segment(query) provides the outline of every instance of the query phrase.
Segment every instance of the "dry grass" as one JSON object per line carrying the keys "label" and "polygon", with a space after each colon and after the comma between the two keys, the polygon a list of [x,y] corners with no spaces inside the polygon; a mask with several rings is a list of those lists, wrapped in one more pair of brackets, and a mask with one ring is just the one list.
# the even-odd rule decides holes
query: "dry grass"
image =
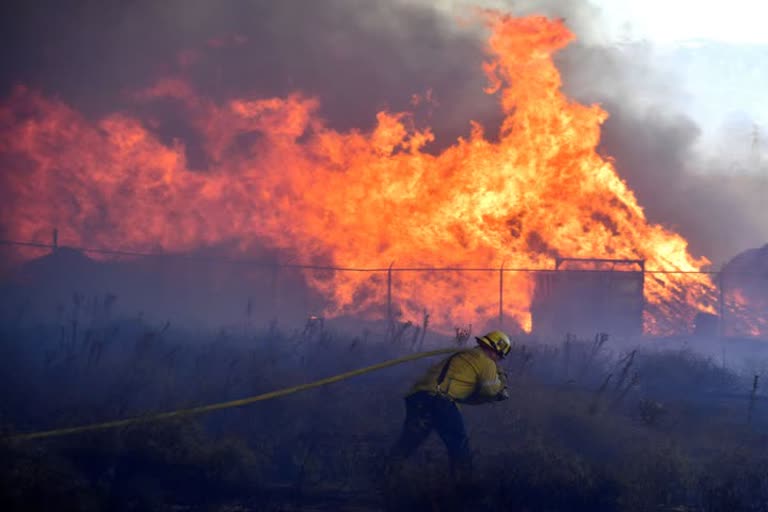
{"label": "dry grass", "polygon": [[[752,382],[688,351],[662,353],[611,350],[611,339],[598,335],[593,341],[571,338],[549,346],[517,343],[505,364],[512,387],[512,399],[501,404],[463,408],[475,452],[476,478],[458,491],[448,484],[446,451],[432,438],[406,468],[398,491],[382,497],[379,477],[385,455],[398,432],[403,414],[401,398],[413,377],[431,361],[423,361],[299,395],[194,419],[31,443],[0,445],[3,460],[0,499],[1,510],[43,510],[50,501],[59,504],[58,510],[340,510],[421,509],[435,510],[662,511],[768,511],[768,452],[759,431],[767,425],[758,395],[749,400]],[[112,317],[113,299],[88,300],[77,296],[56,323],[13,322],[2,326],[0,384],[6,393],[0,405],[0,426],[6,432],[52,428],[236,398],[315,379],[422,348],[429,315],[418,326],[401,324],[381,336],[370,330],[352,338],[336,334],[324,320],[312,319],[302,329],[284,330],[275,322],[261,329],[248,324],[207,334],[191,333],[178,326]],[[461,327],[452,343],[465,343],[471,328]],[[719,395],[744,396],[723,403]]]}

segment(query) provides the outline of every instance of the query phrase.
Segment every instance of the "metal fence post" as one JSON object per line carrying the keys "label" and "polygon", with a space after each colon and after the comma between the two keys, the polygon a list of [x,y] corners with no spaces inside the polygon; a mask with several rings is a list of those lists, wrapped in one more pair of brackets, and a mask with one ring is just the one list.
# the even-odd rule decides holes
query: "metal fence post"
{"label": "metal fence post", "polygon": [[387,315],[388,322],[391,326],[393,322],[392,301],[392,268],[395,262],[392,262],[389,267],[387,273]]}
{"label": "metal fence post", "polygon": [[499,328],[503,328],[504,322],[503,310],[503,306],[504,302],[503,303],[504,280],[503,281],[504,273],[504,262],[502,262],[499,272]]}
{"label": "metal fence post", "polygon": [[718,329],[720,338],[724,337],[726,332],[725,327],[726,320],[725,319],[726,312],[725,301],[725,273],[721,270],[718,275],[718,281],[719,295],[718,300],[719,316]]}
{"label": "metal fence post", "polygon": [[[276,318],[279,316],[280,308],[279,288],[280,266],[275,264],[272,268],[271,284],[272,298],[272,303],[273,317]],[[307,310],[306,299],[306,294],[305,297],[305,310]]]}
{"label": "metal fence post", "polygon": [[57,251],[58,247],[58,229],[54,227],[52,234],[52,248],[54,252]]}

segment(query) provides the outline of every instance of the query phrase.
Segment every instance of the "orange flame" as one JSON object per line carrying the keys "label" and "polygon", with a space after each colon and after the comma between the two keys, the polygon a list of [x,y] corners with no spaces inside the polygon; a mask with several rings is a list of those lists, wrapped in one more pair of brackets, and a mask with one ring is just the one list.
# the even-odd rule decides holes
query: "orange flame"
{"label": "orange flame", "polygon": [[768,312],[768,302],[762,297],[757,297],[739,288],[729,289],[726,295],[725,299],[727,311],[725,320],[726,334],[737,336],[741,336],[760,337],[768,333],[768,318],[765,313]]}
{"label": "orange flame", "polygon": [[[0,151],[6,162],[3,183],[13,191],[13,199],[1,208],[7,235],[20,240],[39,239],[58,225],[62,239],[81,245],[185,252],[203,246],[236,241],[244,252],[254,240],[293,253],[295,262],[358,266],[501,267],[551,267],[554,256],[646,259],[647,270],[696,271],[709,261],[689,255],[685,238],[658,225],[649,224],[635,197],[611,163],[595,152],[607,113],[596,105],[584,106],[565,97],[551,56],[574,38],[562,22],[539,17],[515,18],[488,12],[490,59],[484,66],[505,115],[497,143],[486,138],[480,124],[472,123],[471,135],[433,156],[422,149],[434,138],[429,128],[417,129],[408,113],[378,112],[376,127],[371,132],[330,130],[317,115],[318,101],[299,94],[267,99],[236,99],[220,105],[201,96],[182,79],[166,79],[135,95],[137,102],[174,101],[185,108],[202,140],[209,166],[206,172],[190,169],[182,142],[161,142],[149,123],[120,112],[92,122],[62,102],[19,87],[0,111]],[[425,307],[432,312],[432,325],[446,329],[495,316],[498,306],[497,279],[448,273],[403,273],[397,275],[396,301],[405,318],[417,317]],[[712,311],[712,283],[702,274],[654,274],[646,280],[647,331],[660,334],[691,323],[696,311]],[[330,274],[307,273],[308,283],[328,297],[328,314],[377,312],[385,301],[386,288],[383,274],[337,272]],[[523,272],[506,275],[505,313],[529,329],[532,279]]]}

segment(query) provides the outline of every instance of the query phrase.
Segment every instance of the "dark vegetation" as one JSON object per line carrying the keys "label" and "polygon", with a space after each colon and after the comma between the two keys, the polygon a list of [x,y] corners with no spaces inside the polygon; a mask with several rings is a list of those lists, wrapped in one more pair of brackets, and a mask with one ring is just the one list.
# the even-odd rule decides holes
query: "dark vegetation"
{"label": "dark vegetation", "polygon": [[[401,397],[414,377],[434,360],[423,360],[288,397],[194,417],[36,441],[8,441],[14,433],[78,425],[240,398],[304,382],[427,348],[417,326],[399,325],[378,335],[373,328],[356,336],[341,335],[317,318],[298,329],[282,328],[276,322],[258,329],[248,322],[216,332],[190,332],[179,326],[114,316],[115,297],[87,298],[76,295],[55,321],[37,322],[20,311],[4,315],[0,341],[0,429],[0,510],[229,511],[351,510],[594,511],[768,511],[768,453],[763,432],[768,423],[753,374],[726,369],[717,361],[680,349],[660,351],[621,345],[599,333],[594,339],[520,340],[504,364],[511,382],[511,401],[479,407],[463,407],[475,455],[474,479],[457,488],[450,479],[445,451],[434,435],[389,487],[382,477],[384,459],[404,416]],[[471,345],[468,329],[461,329],[443,344]]]}

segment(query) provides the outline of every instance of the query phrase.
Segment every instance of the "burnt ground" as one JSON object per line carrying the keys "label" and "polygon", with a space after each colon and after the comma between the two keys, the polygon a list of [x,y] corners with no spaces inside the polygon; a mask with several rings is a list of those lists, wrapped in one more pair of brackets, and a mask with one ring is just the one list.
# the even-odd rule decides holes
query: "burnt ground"
{"label": "burnt ground", "polygon": [[[609,339],[603,343],[592,339],[547,340],[517,344],[504,365],[510,376],[512,399],[502,403],[463,408],[474,451],[475,471],[472,480],[457,489],[449,478],[447,455],[434,435],[388,487],[381,475],[387,452],[398,433],[404,414],[401,397],[411,382],[433,360],[423,360],[275,400],[184,419],[36,441],[1,442],[0,509],[80,511],[293,511],[445,510],[598,511],[768,511],[768,448],[765,443],[768,414],[760,388],[752,395],[753,377],[762,372],[762,352],[752,352],[744,364],[696,353],[681,344],[648,343],[638,348]],[[0,424],[5,434],[71,426],[240,398],[308,381],[414,352],[409,335],[395,340],[368,330],[358,336],[335,333],[328,325],[303,328],[237,326],[209,332],[109,315],[108,305],[95,303],[90,313],[43,322],[19,315],[6,317],[0,329]]]}

